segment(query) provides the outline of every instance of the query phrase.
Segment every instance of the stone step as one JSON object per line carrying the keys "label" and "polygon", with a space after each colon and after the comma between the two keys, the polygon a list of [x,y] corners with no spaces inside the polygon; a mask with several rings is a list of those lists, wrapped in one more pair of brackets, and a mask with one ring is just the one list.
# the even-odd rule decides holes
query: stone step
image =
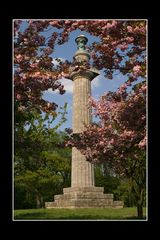
{"label": "stone step", "polygon": [[77,204],[75,205],[81,205],[82,203],[82,207],[84,205],[88,206],[92,205],[96,206],[94,205],[103,205],[101,204],[105,205],[103,204],[108,205],[113,205],[113,200],[111,199],[98,199],[100,200],[94,199],[72,199],[66,200],[62,199],[56,202],[59,204],[64,204],[65,202]]}
{"label": "stone step", "polygon": [[82,192],[84,193],[80,192],[82,193],[78,192],[80,193],[70,193],[62,195],[56,195],[54,196],[54,200],[64,199],[68,200],[66,199],[113,199],[113,194],[108,194],[89,192]]}
{"label": "stone step", "polygon": [[113,203],[113,207],[116,208],[123,208],[124,204],[124,202],[122,201],[114,201]]}
{"label": "stone step", "polygon": [[123,203],[124,202],[118,201],[113,202],[112,200],[108,199],[98,200],[98,201],[95,199],[83,199],[73,200],[69,199],[71,200],[60,200],[56,202],[49,202],[45,203],[45,207],[48,208],[123,208]]}
{"label": "stone step", "polygon": [[104,192],[104,187],[98,187],[90,186],[88,187],[77,187],[63,188],[63,193],[66,194],[64,193],[68,193],[75,192],[73,193],[78,192]]}

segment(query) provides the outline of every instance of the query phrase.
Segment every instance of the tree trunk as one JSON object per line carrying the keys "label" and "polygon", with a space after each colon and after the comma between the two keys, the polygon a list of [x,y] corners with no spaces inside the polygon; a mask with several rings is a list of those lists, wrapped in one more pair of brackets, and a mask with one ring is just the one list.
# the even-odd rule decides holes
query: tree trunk
{"label": "tree trunk", "polygon": [[143,209],[144,195],[144,190],[145,189],[141,188],[140,189],[138,196],[139,197],[137,205],[137,212],[138,218],[142,219],[143,217]]}
{"label": "tree trunk", "polygon": [[41,207],[41,203],[39,194],[37,192],[36,197],[36,207],[39,208]]}
{"label": "tree trunk", "polygon": [[139,219],[142,219],[143,217],[143,209],[144,195],[144,191],[143,186],[140,185],[138,186],[138,184],[136,185],[139,187],[139,188],[136,192],[136,190],[132,184],[132,190],[136,199],[137,211],[137,215]]}
{"label": "tree trunk", "polygon": [[45,207],[44,206],[44,203],[43,196],[41,196],[41,208]]}
{"label": "tree trunk", "polygon": [[143,204],[138,204],[137,207],[137,212],[138,218],[142,219],[143,217]]}

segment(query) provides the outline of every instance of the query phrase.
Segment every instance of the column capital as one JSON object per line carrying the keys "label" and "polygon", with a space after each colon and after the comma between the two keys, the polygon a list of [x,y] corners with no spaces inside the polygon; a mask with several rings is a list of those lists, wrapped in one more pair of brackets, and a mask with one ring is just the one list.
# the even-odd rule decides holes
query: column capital
{"label": "column capital", "polygon": [[70,77],[69,78],[74,81],[75,79],[80,77],[84,77],[90,80],[91,81],[101,73],[96,69],[92,68],[89,69],[80,70],[76,71],[76,69],[74,72],[74,70],[70,73]]}

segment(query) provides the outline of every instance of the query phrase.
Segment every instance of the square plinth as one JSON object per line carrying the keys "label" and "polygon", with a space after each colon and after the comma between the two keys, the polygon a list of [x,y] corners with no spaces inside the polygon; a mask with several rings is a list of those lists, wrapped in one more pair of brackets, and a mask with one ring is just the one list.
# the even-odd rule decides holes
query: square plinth
{"label": "square plinth", "polygon": [[123,208],[123,202],[121,201],[113,201],[113,194],[104,194],[103,191],[103,187],[73,187],[69,188],[64,188],[63,190],[63,194],[54,196],[54,202],[46,202],[45,205],[46,208],[113,208]]}

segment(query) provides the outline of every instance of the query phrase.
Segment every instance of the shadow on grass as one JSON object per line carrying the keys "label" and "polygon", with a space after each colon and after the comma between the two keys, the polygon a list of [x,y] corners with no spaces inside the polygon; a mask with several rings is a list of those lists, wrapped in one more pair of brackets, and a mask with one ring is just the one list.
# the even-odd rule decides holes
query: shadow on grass
{"label": "shadow on grass", "polygon": [[15,220],[18,219],[22,219],[20,220],[27,219],[32,219],[30,220],[35,219],[46,219],[47,215],[48,214],[42,213],[22,213],[24,214],[19,214],[17,217],[15,214],[14,218]]}
{"label": "shadow on grass", "polygon": [[25,214],[21,214],[17,216],[15,216],[14,220],[43,220],[41,219],[48,220],[146,220],[146,218],[144,217],[141,219],[135,216],[129,217],[115,216],[117,217],[109,216],[90,215],[78,215],[62,216],[56,217],[58,216],[48,216],[47,214],[43,213],[27,213]]}

